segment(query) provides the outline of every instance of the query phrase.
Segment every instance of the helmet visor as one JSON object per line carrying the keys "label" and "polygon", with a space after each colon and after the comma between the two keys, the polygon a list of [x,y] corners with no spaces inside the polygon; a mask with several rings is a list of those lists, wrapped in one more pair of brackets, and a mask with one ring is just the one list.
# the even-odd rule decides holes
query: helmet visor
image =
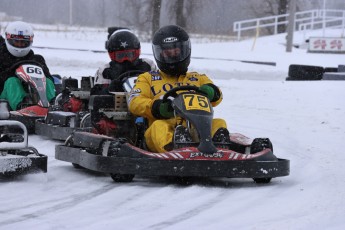
{"label": "helmet visor", "polygon": [[11,46],[18,48],[25,48],[30,47],[33,41],[33,36],[26,35],[22,35],[6,34],[6,39]]}
{"label": "helmet visor", "polygon": [[121,63],[125,61],[127,61],[134,62],[138,57],[139,59],[140,53],[140,49],[131,49],[131,50],[113,51],[109,52],[109,57],[110,55],[111,60]]}
{"label": "helmet visor", "polygon": [[188,41],[180,42],[169,43],[167,44],[153,45],[153,52],[156,59],[161,62],[166,63],[174,63],[182,61],[190,55],[191,47],[190,40],[186,40]]}

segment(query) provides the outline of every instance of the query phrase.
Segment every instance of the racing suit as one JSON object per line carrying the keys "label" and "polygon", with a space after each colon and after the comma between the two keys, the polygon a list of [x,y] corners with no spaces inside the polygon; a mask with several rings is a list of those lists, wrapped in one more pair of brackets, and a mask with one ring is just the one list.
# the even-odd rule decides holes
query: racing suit
{"label": "racing suit", "polygon": [[[218,105],[222,100],[222,94],[219,88],[215,86],[211,80],[206,75],[195,72],[189,72],[185,75],[175,76],[170,76],[160,71],[152,71],[139,75],[137,80],[135,86],[132,90],[129,99],[129,109],[131,113],[137,116],[141,116],[147,118],[149,127],[145,133],[145,137],[146,143],[149,149],[154,152],[166,152],[169,148],[172,142],[176,120],[175,118],[165,119],[159,119],[159,115],[156,114],[152,108],[155,100],[161,99],[166,92],[175,87],[186,85],[193,85],[199,87],[205,84],[212,85],[217,95],[211,103],[213,107]],[[226,128],[226,122],[222,119],[213,119],[211,134],[214,135],[219,128]]]}
{"label": "racing suit", "polygon": [[21,61],[25,61],[26,60],[31,61],[35,61],[41,64],[41,66],[47,78],[46,81],[46,90],[48,102],[55,97],[55,88],[54,83],[44,59],[41,55],[34,54],[32,50],[24,57],[15,57],[7,50],[5,42],[0,40],[0,99],[6,99],[8,102],[12,110],[16,110],[18,106],[23,100],[27,95],[21,82],[19,78],[15,76],[15,69],[11,68],[12,66]]}

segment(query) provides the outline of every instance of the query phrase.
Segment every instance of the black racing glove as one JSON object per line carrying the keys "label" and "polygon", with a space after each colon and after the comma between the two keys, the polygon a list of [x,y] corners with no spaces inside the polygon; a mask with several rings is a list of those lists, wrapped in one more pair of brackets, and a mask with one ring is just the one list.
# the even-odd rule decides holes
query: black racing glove
{"label": "black racing glove", "polygon": [[172,102],[173,101],[169,100],[165,102],[164,103],[162,99],[157,99],[159,100],[155,100],[152,106],[151,113],[152,111],[152,115],[158,119],[168,119],[174,116],[174,110],[172,106]]}
{"label": "black racing glove", "polygon": [[110,82],[112,83],[110,83],[108,88],[109,92],[124,92],[123,84],[121,80],[120,80],[115,79]]}

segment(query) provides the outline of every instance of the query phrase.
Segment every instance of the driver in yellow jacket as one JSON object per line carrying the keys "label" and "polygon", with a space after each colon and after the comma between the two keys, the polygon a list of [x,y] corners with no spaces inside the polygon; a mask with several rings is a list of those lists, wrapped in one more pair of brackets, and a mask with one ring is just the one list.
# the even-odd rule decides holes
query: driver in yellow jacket
{"label": "driver in yellow jacket", "polygon": [[[153,38],[153,53],[158,66],[160,70],[156,71],[147,72],[139,76],[129,98],[129,109],[132,114],[147,118],[149,127],[145,133],[145,137],[146,143],[149,149],[154,152],[164,152],[172,150],[172,142],[174,130],[177,122],[174,116],[170,100],[163,103],[162,98],[165,93],[176,86],[191,85],[196,86],[207,95],[211,102],[212,106],[218,105],[222,100],[222,94],[220,90],[206,75],[195,72],[187,72],[190,61],[191,51],[191,46],[188,34],[180,27],[173,25],[160,28],[155,34]],[[229,133],[226,127],[226,122],[222,119],[213,119],[211,133],[213,137],[217,137],[221,134],[229,139]]]}

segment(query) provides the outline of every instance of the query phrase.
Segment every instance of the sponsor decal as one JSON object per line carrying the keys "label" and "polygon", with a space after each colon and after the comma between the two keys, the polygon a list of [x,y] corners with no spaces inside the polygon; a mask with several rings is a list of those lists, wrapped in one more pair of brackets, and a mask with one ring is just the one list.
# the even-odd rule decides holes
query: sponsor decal
{"label": "sponsor decal", "polygon": [[130,94],[129,98],[128,99],[128,104],[130,104],[131,100],[135,97],[140,95],[138,94]]}
{"label": "sponsor decal", "polygon": [[133,89],[131,93],[141,93],[141,89],[139,88],[135,88],[137,89]]}
{"label": "sponsor decal", "polygon": [[198,81],[200,79],[193,77],[195,76],[193,76],[188,79],[191,81]]}
{"label": "sponsor decal", "polygon": [[162,80],[161,76],[157,75],[159,76],[155,75],[152,75],[151,80],[153,81]]}
{"label": "sponsor decal", "polygon": [[169,43],[178,41],[178,38],[176,37],[169,37],[164,39],[163,38],[163,43]]}
{"label": "sponsor decal", "polygon": [[177,82],[175,83],[173,84],[175,85],[169,84],[171,83],[166,83],[162,85],[157,85],[159,86],[155,85],[151,86],[151,91],[154,96],[159,94],[163,92],[161,91],[167,92],[176,86],[190,85],[189,83]]}
{"label": "sponsor decal", "polygon": [[152,75],[158,75],[159,73],[159,71],[158,70],[155,70],[148,72]]}
{"label": "sponsor decal", "polygon": [[200,152],[192,152],[189,157],[192,158],[200,157],[211,158],[222,158],[224,154],[221,152],[216,152],[211,154],[207,154]]}

